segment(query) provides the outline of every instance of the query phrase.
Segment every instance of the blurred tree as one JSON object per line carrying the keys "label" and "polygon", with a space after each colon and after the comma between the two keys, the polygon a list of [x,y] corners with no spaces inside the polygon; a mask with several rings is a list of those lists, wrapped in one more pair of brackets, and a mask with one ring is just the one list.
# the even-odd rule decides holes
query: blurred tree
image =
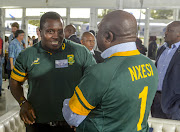
{"label": "blurred tree", "polygon": [[98,18],[102,18],[109,13],[115,10],[111,9],[102,9],[102,13],[100,14],[98,14]]}
{"label": "blurred tree", "polygon": [[151,18],[158,19],[173,19],[173,10],[151,10]]}
{"label": "blurred tree", "polygon": [[33,25],[36,26],[40,26],[40,20],[29,20],[28,23]]}

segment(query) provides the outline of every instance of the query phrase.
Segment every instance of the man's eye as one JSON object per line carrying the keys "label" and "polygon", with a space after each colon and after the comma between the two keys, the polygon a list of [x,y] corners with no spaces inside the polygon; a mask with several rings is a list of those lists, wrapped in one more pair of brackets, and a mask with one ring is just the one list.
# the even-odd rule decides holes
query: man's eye
{"label": "man's eye", "polygon": [[53,33],[55,32],[51,30],[47,31],[47,32],[52,34]]}

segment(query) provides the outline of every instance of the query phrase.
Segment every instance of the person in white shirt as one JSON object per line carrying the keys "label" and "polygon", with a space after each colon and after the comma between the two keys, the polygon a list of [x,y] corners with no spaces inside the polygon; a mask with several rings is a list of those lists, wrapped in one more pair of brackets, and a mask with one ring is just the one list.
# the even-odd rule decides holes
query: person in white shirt
{"label": "person in white shirt", "polygon": [[97,63],[100,63],[104,61],[104,60],[101,56],[101,52],[97,51],[93,49],[95,45],[95,36],[90,32],[84,32],[82,35],[81,40],[81,44],[84,45],[88,50],[89,48],[90,53],[91,52]]}

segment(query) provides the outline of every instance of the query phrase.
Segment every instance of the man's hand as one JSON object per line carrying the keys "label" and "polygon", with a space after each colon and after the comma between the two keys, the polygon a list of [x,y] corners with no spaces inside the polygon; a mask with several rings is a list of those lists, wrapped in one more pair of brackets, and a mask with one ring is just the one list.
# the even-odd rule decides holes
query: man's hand
{"label": "man's hand", "polygon": [[74,129],[74,132],[76,132],[76,127],[74,126],[69,126]]}
{"label": "man's hand", "polygon": [[20,111],[20,115],[21,119],[25,122],[24,123],[31,125],[29,124],[34,124],[35,123],[35,119],[36,119],[35,113],[31,105],[26,101],[21,107]]}

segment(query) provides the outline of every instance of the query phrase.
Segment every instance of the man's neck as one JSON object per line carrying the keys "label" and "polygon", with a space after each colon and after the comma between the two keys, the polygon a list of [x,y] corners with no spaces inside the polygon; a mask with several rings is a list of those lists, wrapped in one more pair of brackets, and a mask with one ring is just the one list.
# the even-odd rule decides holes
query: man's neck
{"label": "man's neck", "polygon": [[18,38],[16,38],[21,44],[22,40]]}
{"label": "man's neck", "polygon": [[44,45],[43,46],[41,42],[41,47],[46,51],[53,53],[56,53],[60,50],[61,46],[56,50],[52,50],[47,47]]}

